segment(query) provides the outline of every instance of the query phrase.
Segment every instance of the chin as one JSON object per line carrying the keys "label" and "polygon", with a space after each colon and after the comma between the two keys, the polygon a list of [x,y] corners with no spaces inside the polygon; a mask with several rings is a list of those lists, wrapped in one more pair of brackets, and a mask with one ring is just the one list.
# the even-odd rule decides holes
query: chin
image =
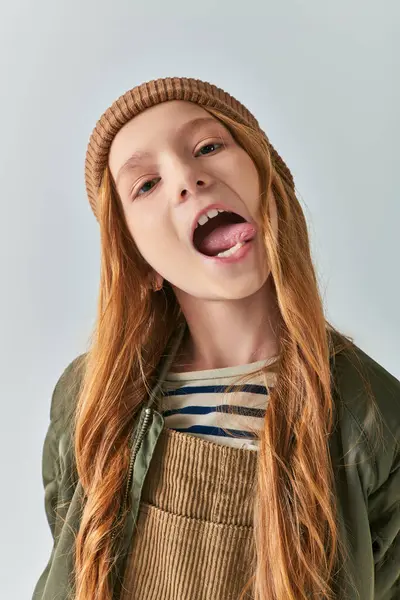
{"label": "chin", "polygon": [[[215,292],[212,298],[209,296],[210,299],[223,300],[241,300],[253,296],[262,290],[268,279],[268,277],[260,277],[255,276],[251,277],[245,277],[240,280],[236,279],[231,281],[226,281],[221,287],[221,282],[218,282],[218,289],[214,288]],[[207,289],[212,290],[212,285]]]}

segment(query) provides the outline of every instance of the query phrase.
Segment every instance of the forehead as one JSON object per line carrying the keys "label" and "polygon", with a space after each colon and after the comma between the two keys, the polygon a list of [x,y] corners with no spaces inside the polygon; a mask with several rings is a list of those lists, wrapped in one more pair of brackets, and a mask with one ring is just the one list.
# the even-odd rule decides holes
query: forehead
{"label": "forehead", "polygon": [[110,148],[108,162],[111,172],[115,178],[120,167],[135,151],[155,151],[163,140],[168,140],[178,130],[187,123],[199,118],[207,118],[219,123],[212,115],[200,106],[192,102],[176,100],[161,103],[147,109],[127,122],[118,132],[113,140]]}

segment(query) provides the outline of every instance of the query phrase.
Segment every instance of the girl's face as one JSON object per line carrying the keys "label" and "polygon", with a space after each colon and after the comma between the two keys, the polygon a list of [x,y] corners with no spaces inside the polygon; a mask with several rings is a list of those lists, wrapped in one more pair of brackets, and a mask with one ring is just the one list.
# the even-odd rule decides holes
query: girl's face
{"label": "girl's face", "polygon": [[[260,192],[258,173],[252,159],[235,141],[224,125],[198,105],[190,102],[173,100],[162,103],[145,110],[126,124],[115,137],[110,149],[109,166],[119,193],[130,232],[141,254],[154,271],[171,284],[178,298],[187,295],[209,300],[238,299],[253,295],[264,284],[270,272],[259,231],[245,257],[237,262],[226,263],[208,259],[195,248],[192,239],[193,224],[199,211],[214,203],[222,204],[226,210],[238,213],[254,224],[258,212]],[[277,228],[276,205],[272,197],[273,228]]]}

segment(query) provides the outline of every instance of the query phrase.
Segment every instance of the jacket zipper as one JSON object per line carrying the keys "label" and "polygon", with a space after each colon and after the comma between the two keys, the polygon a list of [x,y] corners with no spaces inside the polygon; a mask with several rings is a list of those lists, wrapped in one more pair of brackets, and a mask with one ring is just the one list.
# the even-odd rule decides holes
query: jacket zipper
{"label": "jacket zipper", "polygon": [[[133,449],[129,465],[128,476],[122,507],[122,511],[124,510],[126,505],[133,474],[135,460],[142,441],[145,434],[148,428],[151,418],[152,412],[152,408],[146,408],[144,418],[139,434],[136,439]],[[113,531],[111,537],[113,541],[115,538],[115,531]]]}

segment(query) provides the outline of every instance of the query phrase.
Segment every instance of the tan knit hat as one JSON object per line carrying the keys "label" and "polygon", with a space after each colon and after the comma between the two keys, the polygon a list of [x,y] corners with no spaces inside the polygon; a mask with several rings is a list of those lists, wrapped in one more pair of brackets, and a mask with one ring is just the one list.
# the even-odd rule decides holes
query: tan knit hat
{"label": "tan knit hat", "polygon": [[88,198],[94,214],[98,219],[96,210],[98,190],[104,170],[107,165],[110,147],[115,136],[122,127],[135,116],[149,108],[159,103],[170,100],[183,100],[193,102],[205,107],[214,107],[240,123],[249,125],[259,130],[267,141],[274,166],[290,185],[294,187],[293,177],[290,171],[259,126],[258,122],[246,107],[226,92],[212,84],[197,79],[173,77],[156,79],[141,84],[126,92],[116,100],[103,114],[98,121],[92,133],[88,144],[85,162],[85,181]]}

